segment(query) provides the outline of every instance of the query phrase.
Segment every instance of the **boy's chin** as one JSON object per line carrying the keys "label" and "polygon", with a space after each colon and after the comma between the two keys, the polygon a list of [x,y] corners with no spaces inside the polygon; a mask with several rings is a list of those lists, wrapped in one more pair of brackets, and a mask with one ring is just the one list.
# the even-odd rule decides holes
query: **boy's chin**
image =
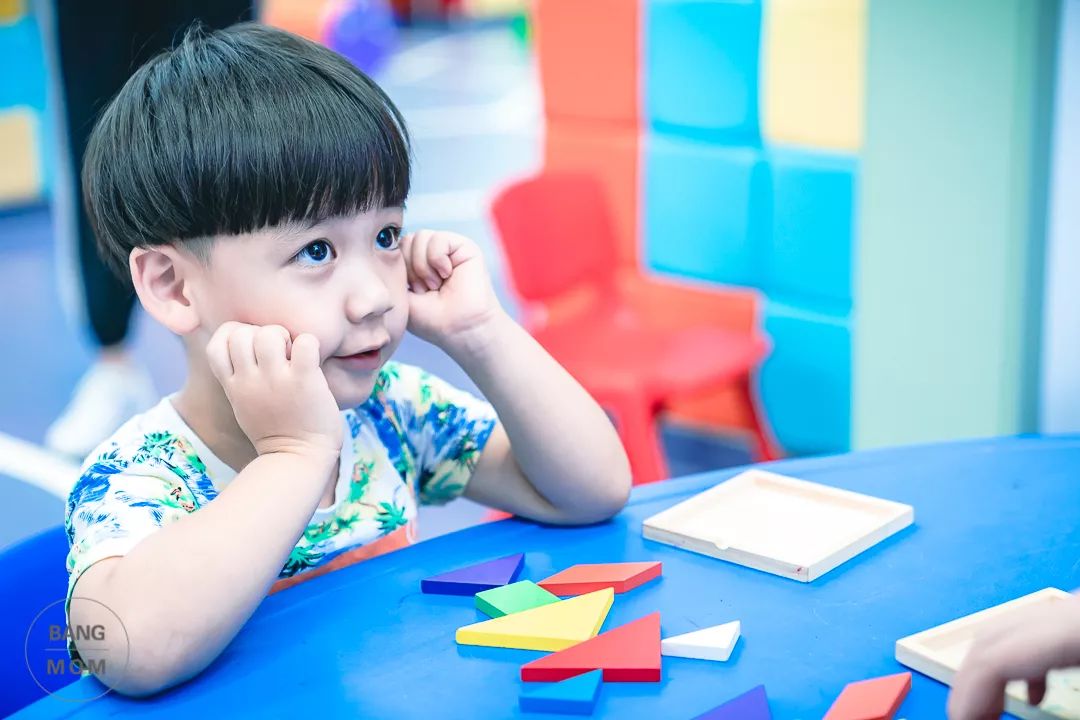
{"label": "boy's chin", "polygon": [[339,409],[343,411],[354,408],[365,403],[370,397],[374,390],[375,382],[374,378],[368,383],[353,383],[347,388],[334,389],[333,394]]}

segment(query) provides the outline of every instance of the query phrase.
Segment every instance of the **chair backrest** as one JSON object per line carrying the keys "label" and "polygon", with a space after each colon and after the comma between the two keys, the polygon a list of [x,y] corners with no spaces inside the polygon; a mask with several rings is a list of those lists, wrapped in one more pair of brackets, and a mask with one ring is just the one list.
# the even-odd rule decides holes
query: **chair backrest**
{"label": "chair backrest", "polygon": [[[5,615],[4,623],[0,623],[0,676],[3,680],[3,690],[0,694],[0,717],[4,717],[46,695],[35,677],[52,691],[77,679],[77,675],[68,674],[42,678],[49,660],[57,661],[56,653],[47,653],[40,643],[26,641],[32,625],[39,636],[39,625],[44,622],[65,626],[63,601],[66,595],[67,577],[64,561],[69,548],[63,525],[58,525],[23,540],[0,551],[0,566],[5,570],[0,577],[0,605]],[[35,668],[35,675],[31,675],[30,667]]]}
{"label": "chair backrest", "polygon": [[616,262],[617,246],[614,230],[602,188],[594,177],[582,173],[544,172],[532,177],[512,183],[497,194],[492,206],[492,213],[515,291],[526,302],[542,303],[574,288],[586,285],[611,286]]}

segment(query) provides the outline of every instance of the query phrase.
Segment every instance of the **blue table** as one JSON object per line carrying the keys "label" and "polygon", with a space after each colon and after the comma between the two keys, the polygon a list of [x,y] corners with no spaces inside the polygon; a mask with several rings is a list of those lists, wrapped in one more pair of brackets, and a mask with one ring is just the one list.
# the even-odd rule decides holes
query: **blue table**
{"label": "blue table", "polygon": [[[478,718],[518,717],[519,666],[542,653],[455,646],[454,629],[479,619],[470,598],[421,595],[418,583],[429,575],[515,551],[527,552],[524,577],[537,580],[576,562],[663,560],[664,578],[615,599],[605,630],[659,609],[665,636],[739,618],[744,636],[728,664],[664,658],[664,681],[654,684],[605,684],[595,716],[666,719],[690,718],[758,684],[766,684],[775,719],[818,719],[848,681],[902,671],[893,658],[895,639],[1047,586],[1080,587],[1080,438],[1021,438],[859,453],[774,464],[775,471],[912,504],[916,509],[916,524],[808,586],[641,539],[641,520],[734,474],[726,471],[683,478],[637,490],[629,507],[612,522],[578,529],[554,529],[511,520],[452,534],[314,580],[267,599],[227,651],[194,682],[145,702],[113,696],[77,705],[46,697],[17,718],[98,717],[143,713],[161,718],[257,713],[263,717]],[[918,674],[898,718],[944,718],[946,687]]]}

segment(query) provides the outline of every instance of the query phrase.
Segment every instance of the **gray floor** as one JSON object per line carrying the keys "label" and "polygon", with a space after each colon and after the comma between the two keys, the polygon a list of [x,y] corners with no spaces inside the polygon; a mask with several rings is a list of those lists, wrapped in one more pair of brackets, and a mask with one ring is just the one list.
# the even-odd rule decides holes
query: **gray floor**
{"label": "gray floor", "polygon": [[[406,215],[407,228],[432,227],[456,231],[475,239],[485,252],[500,296],[512,312],[516,309],[506,290],[500,257],[486,213],[490,197],[500,184],[538,169],[541,161],[541,105],[534,64],[507,27],[488,26],[451,32],[428,29],[413,30],[404,37],[400,51],[378,76],[379,81],[403,111],[414,140],[414,184]],[[0,434],[39,444],[49,423],[63,408],[70,392],[92,357],[91,348],[79,323],[61,308],[53,227],[47,208],[33,208],[0,215],[0,324],[6,331],[0,363]],[[0,471],[0,547],[37,530],[62,521],[63,500]],[[745,462],[746,452],[713,438],[678,428],[665,428],[664,439],[674,475]],[[140,313],[136,318],[133,339],[136,355],[148,365],[159,391],[167,394],[181,385],[184,370],[177,340]],[[402,345],[398,359],[425,367],[459,386],[475,389],[468,377],[441,351],[410,336]],[[445,508],[424,508],[420,536],[431,537],[478,521],[486,511],[466,501],[458,501]]]}

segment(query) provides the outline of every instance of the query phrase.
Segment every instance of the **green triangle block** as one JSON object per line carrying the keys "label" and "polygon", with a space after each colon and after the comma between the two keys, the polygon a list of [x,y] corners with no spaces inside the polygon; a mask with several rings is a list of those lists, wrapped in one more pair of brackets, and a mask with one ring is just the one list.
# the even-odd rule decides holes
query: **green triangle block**
{"label": "green triangle block", "polygon": [[495,618],[558,602],[560,598],[530,581],[525,580],[480,592],[475,595],[477,609],[490,617]]}

